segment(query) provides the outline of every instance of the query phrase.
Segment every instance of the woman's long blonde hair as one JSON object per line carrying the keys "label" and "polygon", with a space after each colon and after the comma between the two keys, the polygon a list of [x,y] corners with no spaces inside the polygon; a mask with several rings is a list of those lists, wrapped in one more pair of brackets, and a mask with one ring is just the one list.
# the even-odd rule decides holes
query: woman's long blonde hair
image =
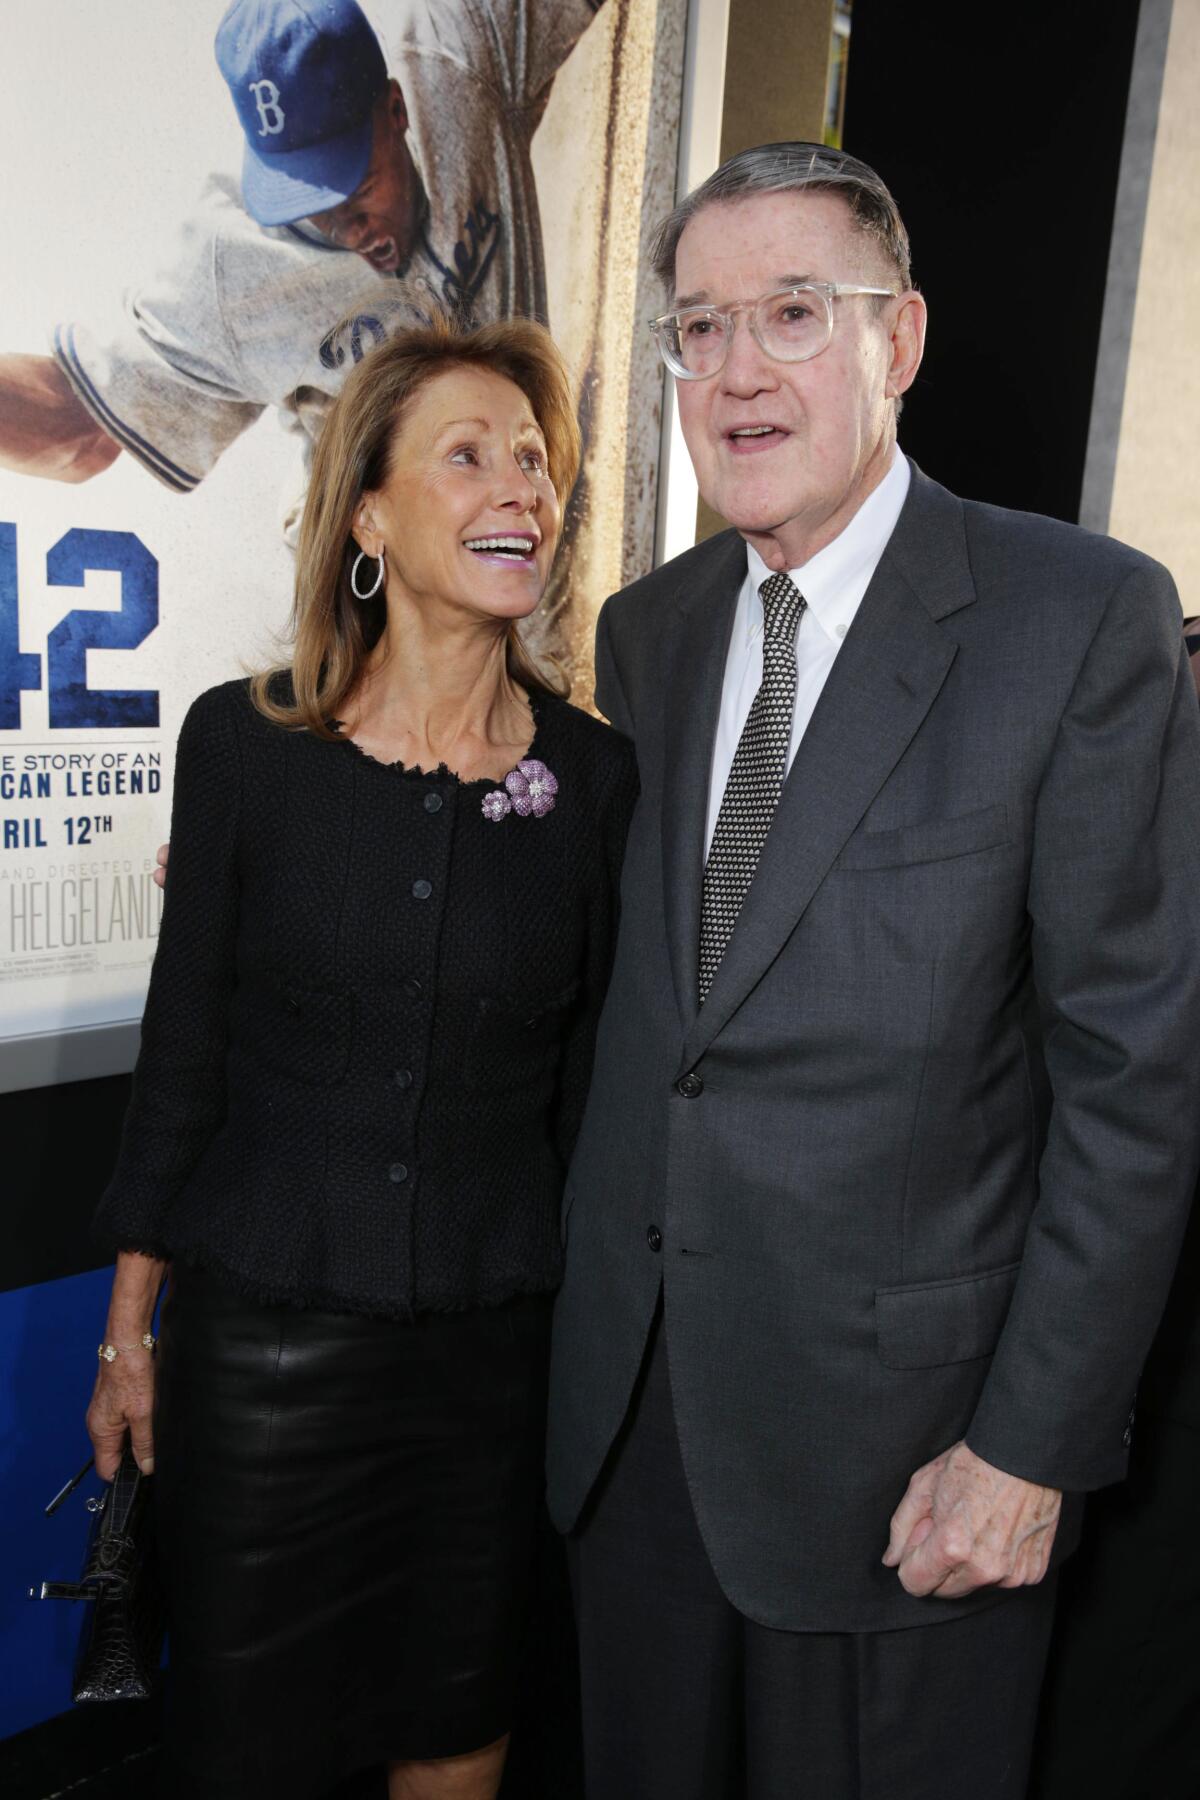
{"label": "woman's long blonde hair", "polygon": [[[464,332],[442,317],[427,326],[401,331],[368,354],[350,375],[329,413],[316,446],[300,533],[291,624],[293,652],[290,668],[273,667],[255,675],[250,688],[257,709],[274,722],[333,738],[331,723],[358,687],[387,618],[383,592],[364,602],[353,594],[349,575],[359,550],[350,530],[363,495],[385,485],[395,435],[414,396],[433,377],[455,367],[485,368],[512,381],[526,395],[546,442],[549,475],[564,510],[578,471],[582,445],[565,364],[547,330],[534,322],[515,318]],[[566,695],[570,687],[560,671],[542,668],[523,645],[515,620],[507,629],[508,672],[522,685]]]}

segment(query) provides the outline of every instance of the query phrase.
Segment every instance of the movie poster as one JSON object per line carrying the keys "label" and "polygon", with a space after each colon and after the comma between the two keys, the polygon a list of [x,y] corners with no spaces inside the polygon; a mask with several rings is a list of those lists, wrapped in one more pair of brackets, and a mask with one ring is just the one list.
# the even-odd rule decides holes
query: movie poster
{"label": "movie poster", "polygon": [[531,636],[571,671],[577,699],[588,701],[594,615],[608,592],[652,564],[662,382],[645,322],[658,303],[644,255],[649,226],[673,201],[687,0],[350,0],[256,0],[165,9],[155,0],[45,0],[8,10],[0,75],[1,219],[7,273],[0,300],[0,997],[0,1083],[22,1042],[138,1020],[154,953],[162,902],[150,872],[169,823],[174,746],[186,707],[202,689],[278,657],[312,442],[346,372],[393,329],[443,311],[479,323],[517,311],[548,321],[576,380],[587,450],[550,594]]}

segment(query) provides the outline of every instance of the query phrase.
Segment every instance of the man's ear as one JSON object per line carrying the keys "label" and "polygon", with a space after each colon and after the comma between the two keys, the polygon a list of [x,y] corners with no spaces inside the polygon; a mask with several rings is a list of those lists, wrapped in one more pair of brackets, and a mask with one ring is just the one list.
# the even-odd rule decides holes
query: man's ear
{"label": "man's ear", "polygon": [[397,78],[393,77],[389,80],[386,92],[387,102],[387,116],[394,130],[402,135],[408,128],[408,116],[406,103]]}
{"label": "man's ear", "polygon": [[900,295],[893,321],[890,342],[891,356],[885,393],[890,398],[897,398],[907,391],[916,377],[923,355],[927,317],[927,309],[923,297],[913,289]]}

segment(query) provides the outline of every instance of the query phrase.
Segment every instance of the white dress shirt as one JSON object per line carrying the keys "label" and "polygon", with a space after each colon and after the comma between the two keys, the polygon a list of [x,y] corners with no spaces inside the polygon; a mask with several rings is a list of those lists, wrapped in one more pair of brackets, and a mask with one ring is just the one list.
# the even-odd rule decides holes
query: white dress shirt
{"label": "white dress shirt", "polygon": [[[887,474],[838,536],[801,567],[787,571],[807,603],[800,617],[796,635],[797,689],[787,766],[788,772],[839,651],[902,510],[911,480],[908,461],[897,449]],[[764,624],[759,588],[772,573],[754,547],[747,545],[748,572],[739,593],[724,676],[722,698],[711,763],[705,853],[706,861],[734,755],[763,671],[762,648]]]}

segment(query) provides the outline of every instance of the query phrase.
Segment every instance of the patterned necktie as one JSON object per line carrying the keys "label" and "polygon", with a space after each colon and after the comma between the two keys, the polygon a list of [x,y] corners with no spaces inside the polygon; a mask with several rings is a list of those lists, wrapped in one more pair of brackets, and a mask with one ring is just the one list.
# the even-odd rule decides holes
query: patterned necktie
{"label": "patterned necktie", "polygon": [[781,794],[791,736],[797,683],[795,637],[806,601],[785,572],[766,579],[759,590],[764,614],[763,675],[736,749],[718,815],[703,880],[699,965],[700,1002],[706,999],[749,888]]}

